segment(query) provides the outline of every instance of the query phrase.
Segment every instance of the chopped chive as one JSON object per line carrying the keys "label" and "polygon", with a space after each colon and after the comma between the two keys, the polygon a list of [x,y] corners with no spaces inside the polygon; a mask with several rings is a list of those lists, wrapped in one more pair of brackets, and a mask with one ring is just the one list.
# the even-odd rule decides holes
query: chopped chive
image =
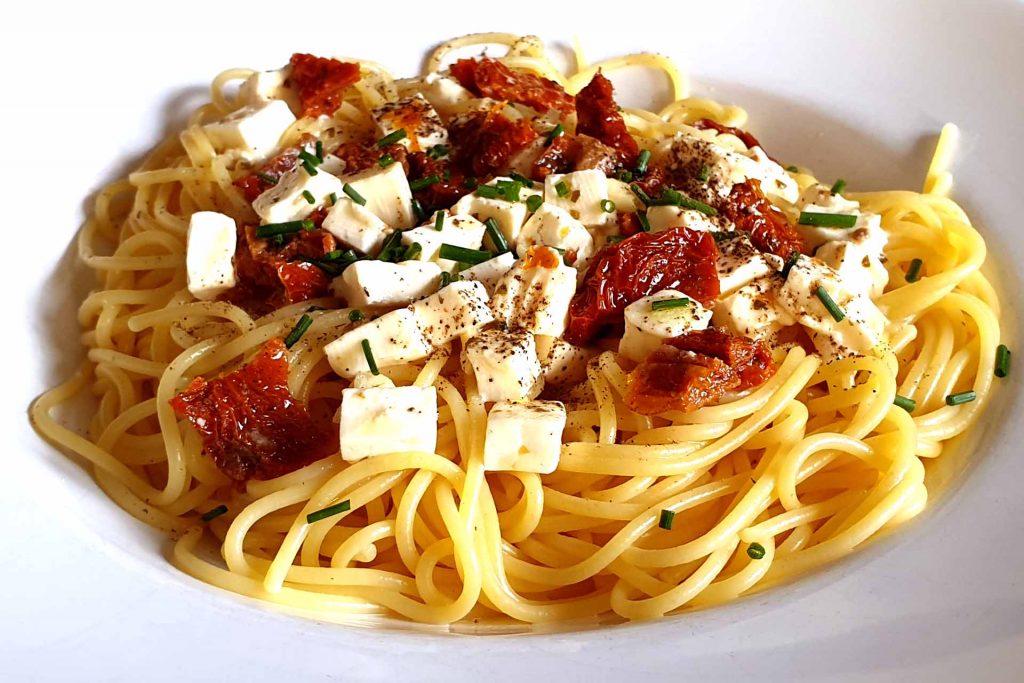
{"label": "chopped chive", "polygon": [[306,219],[301,221],[302,225],[302,229],[308,232],[315,231],[316,227],[312,220]]}
{"label": "chopped chive", "polygon": [[277,234],[271,238],[274,244],[279,246],[284,244],[285,238],[283,234]]}
{"label": "chopped chive", "polygon": [[970,390],[966,391],[947,395],[945,399],[946,404],[950,406],[955,406],[971,402],[977,399],[976,391]]}
{"label": "chopped chive", "polygon": [[799,251],[794,250],[789,255],[786,260],[780,275],[785,279],[788,278],[789,273],[799,260],[802,255]]}
{"label": "chopped chive", "polygon": [[348,318],[350,322],[357,322],[363,320],[365,317],[362,311],[358,309],[353,309],[349,311]]}
{"label": "chopped chive", "polygon": [[409,184],[411,190],[414,191],[425,189],[435,184],[439,184],[441,180],[438,175],[434,174],[412,181]]}
{"label": "chopped chive", "polygon": [[305,150],[301,150],[298,154],[299,159],[315,167],[320,165],[322,163],[322,159],[315,155],[311,154]]}
{"label": "chopped chive", "polygon": [[563,181],[559,181],[555,186],[556,193],[560,197],[565,197],[569,195],[570,191],[568,185]]}
{"label": "chopped chive", "polygon": [[470,190],[473,190],[477,188],[479,184],[479,182],[477,178],[473,176],[467,176],[462,183],[463,188]]}
{"label": "chopped chive", "polygon": [[755,542],[750,544],[747,549],[747,554],[750,559],[757,560],[764,558],[766,551],[763,545]]}
{"label": "chopped chive", "polygon": [[522,188],[522,184],[518,181],[498,181],[497,185],[503,196],[508,202],[515,202],[519,201]]}
{"label": "chopped chive", "polygon": [[815,212],[807,212],[805,211],[800,213],[798,224],[820,227],[852,228],[857,224],[857,216],[846,214],[823,213]]}
{"label": "chopped chive", "polygon": [[303,229],[305,221],[292,221],[262,225],[257,227],[255,231],[256,237],[264,238],[295,233]]}
{"label": "chopped chive", "polygon": [[440,210],[435,213],[434,226],[434,230],[438,231],[442,231],[444,226],[445,213]]}
{"label": "chopped chive", "polygon": [[438,159],[449,154],[449,150],[447,146],[443,144],[438,144],[433,146],[429,149],[427,153],[428,157],[434,159]]}
{"label": "chopped chive", "polygon": [[916,409],[916,401],[912,399],[897,394],[894,399],[893,404],[905,410],[906,412],[911,413]]}
{"label": "chopped chive", "polygon": [[543,203],[543,198],[539,195],[532,195],[526,199],[526,203],[527,207],[530,211],[535,212],[540,208]]}
{"label": "chopped chive", "polygon": [[658,527],[667,530],[671,530],[672,528],[676,512],[666,509],[662,509],[660,515]]}
{"label": "chopped chive", "polygon": [[644,149],[639,152],[635,169],[636,175],[643,175],[647,172],[649,161],[651,157],[651,151]]}
{"label": "chopped chive", "polygon": [[411,202],[411,206],[413,210],[416,220],[420,222],[426,220],[427,216],[426,210],[425,210],[420,201],[414,198]]}
{"label": "chopped chive", "polygon": [[643,232],[651,232],[651,226],[649,222],[648,218],[645,212],[635,214]]}
{"label": "chopped chive", "polygon": [[547,144],[551,144],[554,140],[564,134],[564,128],[562,123],[558,123],[552,131],[548,135],[547,140]]}
{"label": "chopped chive", "polygon": [[378,160],[378,165],[382,168],[386,168],[392,164],[397,160],[390,154],[383,154]]}
{"label": "chopped chive", "polygon": [[322,162],[324,157],[323,150],[323,143],[321,140],[317,140],[315,144],[315,154],[319,161]]}
{"label": "chopped chive", "polygon": [[817,297],[825,307],[836,322],[840,322],[845,319],[845,314],[832,298],[823,286],[819,285],[815,292]]}
{"label": "chopped chive", "polygon": [[612,235],[607,238],[607,244],[616,244],[621,242],[628,238],[624,235]]}
{"label": "chopped chive", "polygon": [[218,517],[228,512],[228,507],[224,503],[213,508],[201,515],[200,519],[204,522],[209,522]]}
{"label": "chopped chive", "polygon": [[501,254],[509,250],[508,244],[504,236],[501,232],[496,220],[492,216],[484,221],[487,235],[489,236],[492,244],[498,254]]}
{"label": "chopped chive", "polygon": [[406,129],[402,128],[395,131],[383,137],[377,141],[376,145],[381,148],[386,147],[399,141],[407,137]]}
{"label": "chopped chive", "polygon": [[276,185],[279,181],[279,177],[268,173],[263,172],[259,172],[255,174],[258,178],[272,185]]}
{"label": "chopped chive", "polygon": [[840,194],[847,186],[847,182],[843,179],[837,179],[831,188],[831,194],[834,195]]}
{"label": "chopped chive", "polygon": [[417,260],[422,254],[422,245],[417,242],[412,242],[406,249],[401,259],[402,261],[413,260]]}
{"label": "chopped chive", "polygon": [[603,212],[608,213],[614,213],[616,210],[616,205],[614,201],[607,199],[600,201],[600,207]]}
{"label": "chopped chive", "polygon": [[692,303],[690,299],[686,297],[675,299],[669,299],[652,302],[651,307],[651,311],[660,311],[687,307]]}
{"label": "chopped chive", "polygon": [[799,168],[795,165],[791,165],[786,167],[786,170],[793,173],[797,173],[799,172]]}
{"label": "chopped chive", "polygon": [[453,280],[453,274],[447,271],[443,271],[441,274],[439,290],[449,285],[450,285]]}
{"label": "chopped chive", "polygon": [[692,209],[713,217],[718,214],[717,210],[706,203],[683,196],[680,200],[678,204],[681,208]]}
{"label": "chopped chive", "polygon": [[663,188],[659,196],[650,200],[649,204],[655,206],[678,206],[684,197],[681,192],[671,188]]}
{"label": "chopped chive", "polygon": [[302,195],[305,200],[310,204],[315,204],[316,200],[314,196],[311,192],[307,190],[303,190]]}
{"label": "chopped chive", "polygon": [[629,186],[634,195],[646,206],[650,205],[652,201],[651,197],[638,185],[634,184],[630,184]]}
{"label": "chopped chive", "polygon": [[441,245],[438,254],[439,258],[449,260],[475,265],[493,258],[494,254],[490,251],[470,249],[455,245],[445,243]]}
{"label": "chopped chive", "polygon": [[338,197],[337,198],[337,193],[333,192],[329,194],[329,196],[330,202],[332,206],[336,205]]}
{"label": "chopped chive", "polygon": [[501,192],[497,187],[489,185],[481,185],[476,188],[475,192],[476,196],[492,199],[500,198]]}
{"label": "chopped chive", "polygon": [[289,349],[295,345],[312,324],[313,320],[309,315],[303,314],[293,329],[287,336],[284,341],[285,346]]}
{"label": "chopped chive", "polygon": [[996,377],[1004,378],[1009,375],[1011,356],[1011,352],[1005,344],[1001,344],[997,347],[994,373]]}
{"label": "chopped chive", "polygon": [[369,340],[364,339],[360,342],[365,359],[370,370],[373,375],[379,375],[380,373],[371,348]]}
{"label": "chopped chive", "polygon": [[517,181],[527,188],[534,188],[534,182],[530,179],[517,172],[513,171],[509,173],[509,177],[513,180]]}
{"label": "chopped chive", "polygon": [[709,180],[710,176],[710,167],[706,164],[702,164],[701,168],[700,168],[696,177],[699,182],[705,183]]}
{"label": "chopped chive", "polygon": [[350,500],[346,500],[339,503],[308,514],[307,517],[307,523],[312,524],[316,522],[350,510],[351,506]]}
{"label": "chopped chive", "polygon": [[366,206],[366,199],[353,187],[349,183],[345,183],[342,188],[344,193],[353,201],[362,206]]}
{"label": "chopped chive", "polygon": [[633,181],[633,173],[627,170],[623,170],[619,172],[618,177],[619,180],[626,183],[629,183]]}
{"label": "chopped chive", "polygon": [[315,176],[318,172],[315,165],[305,160],[300,163],[309,176]]}
{"label": "chopped chive", "polygon": [[908,283],[915,282],[919,279],[923,261],[919,258],[915,258],[910,262],[905,278]]}
{"label": "chopped chive", "polygon": [[404,252],[401,242],[403,232],[397,230],[387,235],[382,243],[381,248],[377,256],[377,260],[393,262]]}

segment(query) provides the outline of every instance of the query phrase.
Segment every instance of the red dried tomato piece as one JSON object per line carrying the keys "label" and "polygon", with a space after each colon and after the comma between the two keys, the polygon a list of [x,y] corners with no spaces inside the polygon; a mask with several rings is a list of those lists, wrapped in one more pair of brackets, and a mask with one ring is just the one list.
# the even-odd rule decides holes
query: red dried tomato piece
{"label": "red dried tomato piece", "polygon": [[233,184],[241,190],[246,200],[251,203],[261,194],[276,184],[276,179],[296,166],[298,162],[298,153],[302,147],[294,147],[285,150],[261,166],[256,172],[235,180]]}
{"label": "red dried tomato piece", "polygon": [[409,169],[407,156],[409,151],[404,145],[394,144],[381,148],[371,141],[350,141],[341,144],[330,153],[345,162],[343,174],[348,175],[362,171],[379,165],[380,159],[387,155],[403,166],[404,170],[408,173]]}
{"label": "red dried tomato piece", "polygon": [[477,60],[471,59],[460,59],[450,66],[451,74],[466,88],[476,95],[527,105],[542,113],[552,109],[558,110],[565,114],[572,113],[575,105],[572,97],[565,92],[561,85],[551,80],[526,72],[511,69],[497,60],[484,57]]}
{"label": "red dried tomato piece", "polygon": [[287,86],[296,90],[302,108],[301,117],[315,117],[324,114],[331,114],[341,105],[343,91],[360,79],[360,70],[358,64],[314,56],[295,52],[290,59],[291,72],[286,82]]}
{"label": "red dried tomato piece", "polygon": [[603,76],[599,70],[588,84],[575,97],[577,119],[576,133],[588,135],[617,150],[622,164],[631,165],[635,162],[639,149],[637,142],[629,133],[614,98],[613,86],[609,80]]}
{"label": "red dried tomato piece", "polygon": [[285,347],[281,339],[273,339],[245,366],[222,377],[210,380],[196,377],[185,390],[170,400],[170,405],[179,416],[186,418],[203,437],[204,452],[212,458],[219,470],[236,482],[274,478],[291,472],[338,451],[338,434],[329,424],[314,420],[305,408],[295,400],[288,388],[288,364]]}
{"label": "red dried tomato piece", "polygon": [[806,246],[800,234],[789,222],[784,214],[772,205],[760,190],[760,181],[752,179],[734,185],[729,196],[718,206],[721,213],[735,224],[737,230],[749,232],[753,243],[759,250],[787,258],[792,252],[806,252]]}
{"label": "red dried tomato piece", "polygon": [[288,303],[295,303],[325,295],[328,291],[331,280],[320,268],[313,264],[303,261],[281,262],[276,267],[277,275],[284,288],[285,297]]}
{"label": "red dried tomato piece", "polygon": [[414,152],[408,155],[409,167],[408,177],[410,181],[436,176],[440,181],[412,193],[428,214],[441,209],[448,209],[467,193],[465,185],[466,175],[456,164],[452,158],[436,159],[423,152]]}
{"label": "red dried tomato piece", "polygon": [[584,281],[571,302],[566,339],[575,345],[584,345],[604,327],[621,321],[625,307],[640,298],[665,289],[678,289],[705,304],[710,304],[721,293],[716,265],[718,250],[710,233],[683,228],[675,228],[659,233],[639,233],[617,244],[608,245],[598,253],[588,270]]}
{"label": "red dried tomato piece", "polygon": [[710,328],[703,330],[690,332],[664,342],[676,348],[714,357],[723,361],[736,372],[739,381],[738,390],[744,390],[761,384],[774,374],[776,368],[769,348],[765,343],[742,336],[733,335],[720,328]]}
{"label": "red dried tomato piece", "polygon": [[[285,244],[279,246],[266,239],[255,237],[255,226],[246,226],[239,231],[234,260],[237,279],[237,285],[224,295],[224,299],[246,307],[257,312],[272,310],[286,304],[326,295],[330,279],[314,265],[301,259],[319,259],[337,247],[334,236],[324,230],[302,231],[286,238]],[[326,211],[321,209],[309,216],[316,226],[321,224]]]}
{"label": "red dried tomato piece", "polygon": [[451,125],[449,129],[449,136],[452,142],[456,161],[479,176],[489,176],[498,174],[507,168],[511,158],[537,139],[539,135],[533,128],[529,121],[522,119],[515,122],[497,111],[475,113]]}
{"label": "red dried tomato piece", "polygon": [[635,212],[618,212],[617,217],[617,224],[619,228],[619,234],[628,237],[644,231]]}
{"label": "red dried tomato piece", "polygon": [[564,173],[571,170],[574,153],[574,141],[571,135],[564,134],[557,137],[551,142],[534,162],[531,171],[532,177],[537,180],[542,180],[548,175],[554,173]]}

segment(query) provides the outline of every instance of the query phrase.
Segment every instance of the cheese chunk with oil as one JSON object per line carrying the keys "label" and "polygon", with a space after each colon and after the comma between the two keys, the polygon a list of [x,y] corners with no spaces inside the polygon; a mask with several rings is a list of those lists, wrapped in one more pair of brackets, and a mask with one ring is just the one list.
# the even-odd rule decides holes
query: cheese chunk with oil
{"label": "cheese chunk with oil", "polygon": [[446,120],[465,110],[475,99],[474,95],[460,84],[455,78],[447,74],[433,72],[426,76],[421,87],[421,93],[440,116]]}
{"label": "cheese chunk with oil", "polygon": [[432,386],[428,387],[404,386],[400,387],[347,388],[342,391],[340,426],[340,447],[342,459],[351,462],[374,456],[400,452],[420,452],[435,453],[438,417],[436,389]]}
{"label": "cheese chunk with oil", "polygon": [[856,223],[852,228],[845,228],[805,225],[798,222],[794,225],[809,248],[815,250],[826,243],[834,241],[852,242],[864,247],[866,251],[877,259],[881,257],[888,240],[888,233],[882,228],[880,215],[870,212],[861,212],[860,203],[831,192],[830,188],[820,185],[812,185],[806,189],[801,197],[798,207],[800,212],[837,214],[856,216]]}
{"label": "cheese chunk with oil", "polygon": [[781,276],[770,274],[751,281],[725,295],[721,296],[715,304],[712,320],[714,325],[728,329],[731,333],[759,340],[770,341],[781,329],[796,323],[795,318],[778,303],[777,295],[782,282]]}
{"label": "cheese chunk with oil", "polygon": [[563,254],[563,261],[579,270],[585,270],[594,252],[594,240],[585,226],[560,207],[545,203],[525,222],[516,245],[516,250],[520,257],[524,256],[531,247],[544,246],[553,248]]}
{"label": "cheese chunk with oil", "polygon": [[588,362],[596,355],[595,351],[582,347],[576,346],[558,337],[542,335],[535,335],[537,350],[543,372],[546,385],[561,386],[582,382],[586,378]]}
{"label": "cheese chunk with oil", "polygon": [[746,234],[737,234],[737,236],[718,243],[719,255],[716,265],[719,278],[721,295],[726,295],[757,279],[781,270],[784,266],[784,260],[773,254],[763,253],[754,246]]}
{"label": "cheese chunk with oil", "polygon": [[337,195],[337,201],[329,210],[322,226],[343,244],[363,254],[374,254],[378,252],[386,238],[393,230],[372,212],[344,195]]}
{"label": "cheese chunk with oil", "polygon": [[264,224],[279,223],[305,219],[319,207],[330,203],[330,195],[341,196],[342,184],[338,178],[319,169],[311,176],[303,166],[299,165],[285,172],[276,184],[259,195],[253,202],[252,206]]}
{"label": "cheese chunk with oil", "polygon": [[846,287],[856,294],[865,294],[873,300],[881,296],[889,280],[888,272],[877,254],[864,244],[851,241],[830,241],[820,246],[815,253],[815,257],[821,260],[835,270]]}
{"label": "cheese chunk with oil", "polygon": [[[688,332],[706,329],[712,316],[712,311],[705,308],[696,300],[682,292],[674,290],[664,290],[642,298],[627,306],[624,313],[625,331],[619,345],[619,353],[635,361],[640,362],[660,346],[664,340],[673,338]],[[653,304],[664,301],[684,301],[689,302],[684,305],[655,311]]]}
{"label": "cheese chunk with oil", "polygon": [[419,94],[388,103],[372,110],[371,115],[377,125],[379,137],[384,137],[399,130],[405,130],[406,136],[397,142],[414,151],[425,151],[434,146],[447,143],[448,133],[441,118],[427,99]]}
{"label": "cheese chunk with oil", "polygon": [[241,101],[251,105],[259,105],[276,100],[284,100],[293,112],[300,109],[299,99],[296,92],[285,84],[291,72],[291,67],[287,66],[281,69],[266,71],[257,71],[247,78],[239,88],[238,96]]}
{"label": "cheese chunk with oil", "polygon": [[566,327],[569,306],[576,289],[577,270],[564,265],[560,253],[549,247],[533,247],[503,276],[495,288],[491,306],[496,318],[511,328],[520,328],[542,335],[561,336]]}
{"label": "cheese chunk with oil", "polygon": [[362,347],[363,339],[368,342],[378,368],[414,361],[427,357],[435,349],[421,329],[416,314],[407,307],[388,312],[382,316],[348,331],[325,346],[324,351],[333,370],[342,377],[351,378],[360,372],[368,372],[370,368]]}
{"label": "cheese chunk with oil", "polygon": [[391,307],[404,305],[436,292],[440,283],[441,269],[437,264],[429,262],[411,261],[395,263],[373,260],[360,260],[348,266],[341,275],[332,281],[332,290],[335,296],[344,299],[349,307]]}
{"label": "cheese chunk with oil", "polygon": [[721,229],[719,224],[701,212],[693,209],[686,209],[676,206],[652,206],[647,211],[646,215],[652,232],[660,232],[679,227],[683,227],[698,231],[717,232]]}
{"label": "cheese chunk with oil", "polygon": [[489,297],[482,283],[469,281],[458,281],[450,284],[432,295],[420,300],[409,306],[422,333],[430,345],[436,348],[462,335],[472,336],[488,324],[494,321],[494,317],[488,305]]}
{"label": "cheese chunk with oil", "polygon": [[563,209],[576,219],[588,227],[600,227],[615,221],[615,214],[605,212],[602,207],[602,203],[609,199],[608,180],[601,171],[593,169],[561,174],[551,174],[545,177],[544,192],[544,202]]}
{"label": "cheese chunk with oil", "polygon": [[440,258],[439,252],[443,244],[473,249],[480,249],[486,229],[484,225],[471,216],[460,214],[444,216],[441,231],[435,230],[433,217],[426,224],[404,232],[401,240],[405,245],[420,244],[421,250],[418,259],[424,261],[434,261],[444,270],[451,270],[455,265],[456,261]]}
{"label": "cheese chunk with oil", "polygon": [[566,422],[566,410],[562,403],[555,401],[539,401],[535,400],[523,403],[503,402],[496,403],[488,414],[484,450],[484,470],[489,471],[511,471],[549,474],[557,470],[561,446],[561,438]]}
{"label": "cheese chunk with oil", "polygon": [[533,333],[521,330],[506,331],[500,328],[492,328],[479,333],[469,340],[463,349],[463,365],[475,377],[478,391],[482,399],[489,402],[506,401],[517,402],[535,398],[543,388],[544,380]]}
{"label": "cheese chunk with oil", "polygon": [[252,161],[263,160],[277,148],[282,135],[297,119],[285,101],[276,99],[240,108],[218,121],[205,124],[201,127],[215,150],[220,153],[236,150],[242,158]]}
{"label": "cheese chunk with oil", "polygon": [[460,271],[459,275],[464,280],[477,281],[483,284],[489,295],[493,295],[495,289],[499,281],[516,263],[516,256],[511,252],[506,252],[498,256]]}
{"label": "cheese chunk with oil", "polygon": [[201,211],[191,215],[187,235],[186,260],[187,288],[195,298],[202,300],[212,300],[236,285],[236,276],[233,259],[236,248],[237,234],[235,221],[230,217],[217,212]]}
{"label": "cheese chunk with oil", "polygon": [[412,207],[412,193],[402,165],[398,163],[394,163],[382,169],[376,166],[355,174],[345,176],[340,179],[365,200],[365,208],[382,220],[389,227],[400,229],[411,228],[415,223],[415,217]]}

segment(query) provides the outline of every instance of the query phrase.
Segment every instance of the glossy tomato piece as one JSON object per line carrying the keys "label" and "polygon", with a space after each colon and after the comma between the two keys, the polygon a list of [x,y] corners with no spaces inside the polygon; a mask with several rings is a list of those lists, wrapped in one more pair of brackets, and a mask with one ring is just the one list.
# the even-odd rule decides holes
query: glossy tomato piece
{"label": "glossy tomato piece", "polygon": [[807,248],[800,234],[781,211],[774,207],[761,191],[759,181],[752,179],[733,186],[729,196],[720,204],[719,211],[736,225],[736,230],[749,232],[751,241],[761,251],[775,254],[785,259],[795,252],[806,252]]}
{"label": "glossy tomato piece", "polygon": [[285,83],[297,92],[302,109],[301,117],[315,117],[325,114],[332,114],[341,104],[344,91],[360,79],[360,70],[358,64],[314,56],[295,52],[290,59],[291,73]]}
{"label": "glossy tomato piece", "polygon": [[636,160],[639,150],[637,142],[628,131],[625,123],[614,98],[612,83],[598,71],[589,83],[575,97],[576,110],[578,119],[576,129],[577,134],[588,135],[616,150],[620,156],[620,162],[624,165],[632,165]]}
{"label": "glossy tomato piece", "polygon": [[543,113],[551,109],[559,110],[564,114],[570,114],[574,109],[574,100],[557,82],[526,72],[512,69],[496,60],[484,57],[479,59],[461,59],[452,64],[450,68],[451,74],[466,88],[477,96],[523,104]]}

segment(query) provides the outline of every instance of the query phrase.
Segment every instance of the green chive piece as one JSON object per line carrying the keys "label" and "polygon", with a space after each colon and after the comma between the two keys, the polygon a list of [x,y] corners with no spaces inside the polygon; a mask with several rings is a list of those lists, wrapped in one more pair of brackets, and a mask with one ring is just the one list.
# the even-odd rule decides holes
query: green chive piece
{"label": "green chive piece", "polygon": [[357,309],[353,309],[349,311],[348,318],[350,322],[357,322],[362,320],[366,317],[361,310]]}
{"label": "green chive piece", "polygon": [[475,191],[475,195],[484,198],[495,199],[501,197],[501,192],[497,187],[489,185],[479,185]]}
{"label": "green chive piece", "polygon": [[486,229],[486,233],[489,237],[494,248],[499,255],[509,250],[508,244],[498,225],[496,220],[492,217],[485,219],[484,224]]}
{"label": "green chive piece", "polygon": [[763,559],[766,553],[766,550],[762,544],[754,542],[750,544],[747,549],[747,554],[750,559],[757,560]]}
{"label": "green chive piece", "polygon": [[311,154],[305,150],[301,150],[298,154],[299,159],[315,167],[320,165],[322,163],[322,159],[315,155]]}
{"label": "green chive piece", "polygon": [[947,395],[945,399],[946,404],[950,406],[955,406],[972,402],[977,398],[976,392],[972,390]]}
{"label": "green chive piece", "polygon": [[449,149],[446,145],[438,144],[433,146],[429,149],[427,153],[428,157],[435,159],[439,159],[449,154]]}
{"label": "green chive piece", "polygon": [[396,230],[388,235],[382,243],[381,248],[377,256],[377,260],[392,262],[396,261],[400,254],[405,253],[401,243],[402,239],[402,231]]}
{"label": "green chive piece", "polygon": [[204,522],[208,522],[228,512],[228,507],[224,503],[213,508],[201,515],[200,519]]}
{"label": "green chive piece", "polygon": [[627,170],[623,170],[619,172],[618,177],[619,180],[626,183],[629,183],[633,181],[633,173]]}
{"label": "green chive piece", "polygon": [[344,193],[353,201],[362,206],[366,206],[366,199],[354,188],[349,183],[345,183],[342,188]]}
{"label": "green chive piece", "polygon": [[518,181],[497,181],[496,184],[504,199],[510,202],[515,202],[519,201],[522,188],[522,184]]}
{"label": "green chive piece", "polygon": [[351,506],[350,500],[346,500],[339,503],[308,514],[307,517],[307,523],[312,524],[316,522],[350,510]]}
{"label": "green chive piece", "polygon": [[799,216],[798,223],[804,225],[822,227],[853,228],[857,222],[857,216],[853,215],[828,213],[810,212],[803,211]]}
{"label": "green chive piece", "polygon": [[562,123],[558,123],[552,131],[548,135],[547,140],[547,144],[551,144],[554,140],[564,134],[564,127]]}
{"label": "green chive piece", "polygon": [[445,243],[441,245],[438,254],[439,258],[449,260],[475,265],[493,258],[494,254],[490,251],[470,249],[455,245]]}
{"label": "green chive piece", "polygon": [[363,338],[361,345],[365,359],[370,370],[373,375],[379,375],[380,373],[371,348],[369,340]]}
{"label": "green chive piece", "polygon": [[378,160],[378,165],[382,168],[386,168],[392,164],[397,160],[390,154],[383,154]]}
{"label": "green chive piece", "polygon": [[303,198],[310,204],[315,204],[316,200],[313,194],[309,190],[304,190],[302,193]]}
{"label": "green chive piece", "polygon": [[563,181],[559,181],[555,186],[556,192],[559,197],[565,197],[569,195],[570,191],[568,185]]}
{"label": "green chive piece", "polygon": [[453,280],[453,274],[444,270],[441,274],[439,290],[450,285]]}
{"label": "green chive piece", "polygon": [[687,307],[692,303],[690,299],[686,297],[675,299],[669,299],[652,302],[651,307],[651,311],[660,311]]}
{"label": "green chive piece", "polygon": [[897,394],[894,399],[893,404],[905,410],[906,412],[911,413],[916,409],[916,401],[912,399]]}
{"label": "green chive piece", "polygon": [[302,225],[302,229],[308,232],[315,231],[316,227],[312,220],[306,219],[301,221]]}
{"label": "green chive piece", "polygon": [[920,277],[920,273],[923,263],[923,261],[919,258],[915,258],[910,263],[904,279],[909,283],[916,282]]}
{"label": "green chive piece", "polygon": [[616,205],[614,201],[607,199],[600,201],[600,207],[603,212],[608,213],[614,213],[616,210]]}
{"label": "green chive piece", "polygon": [[435,184],[440,183],[440,177],[435,174],[409,182],[410,190],[415,191],[425,189]]}
{"label": "green chive piece", "polygon": [[479,182],[477,178],[473,176],[469,176],[464,179],[462,184],[463,188],[469,190],[473,190],[477,188],[479,184]]}
{"label": "green chive piece", "polygon": [[780,275],[785,279],[788,278],[789,273],[799,260],[802,255],[799,251],[794,250],[789,255],[786,260]]}
{"label": "green chive piece", "polygon": [[1008,376],[1010,370],[1011,352],[1005,344],[1001,344],[997,347],[994,373],[996,377],[1003,378]]}
{"label": "green chive piece", "polygon": [[324,157],[323,150],[323,143],[321,140],[317,140],[315,144],[315,154],[319,161],[322,163]]}
{"label": "green chive piece", "polygon": [[837,195],[841,193],[847,186],[847,182],[843,179],[837,179],[833,185],[830,190],[832,195]]}
{"label": "green chive piece", "polygon": [[635,169],[636,175],[643,175],[647,172],[649,161],[651,157],[651,151],[644,149],[639,152]]}
{"label": "green chive piece", "polygon": [[543,199],[541,195],[532,195],[526,199],[526,203],[527,207],[530,211],[535,212],[540,208],[543,203]]}
{"label": "green chive piece", "polygon": [[710,167],[706,164],[702,164],[696,177],[699,182],[705,183],[709,180],[710,176]]}
{"label": "green chive piece", "polygon": [[607,244],[618,244],[628,238],[624,235],[612,235],[607,238]]}
{"label": "green chive piece", "polygon": [[422,245],[417,242],[412,242],[406,249],[401,259],[402,261],[413,260],[417,260],[422,254]]}
{"label": "green chive piece", "polygon": [[434,230],[438,231],[442,231],[444,226],[445,214],[444,212],[439,210],[435,213],[434,226]]}
{"label": "green chive piece", "polygon": [[276,223],[263,225],[256,228],[255,233],[256,237],[264,238],[296,233],[303,229],[305,221],[287,221],[289,222]]}
{"label": "green chive piece", "polygon": [[534,188],[534,182],[530,179],[517,172],[513,171],[509,173],[509,177],[513,180],[521,183],[523,187],[530,188]]}
{"label": "green chive piece", "polygon": [[284,341],[285,346],[289,349],[295,345],[312,324],[313,320],[309,315],[303,314],[293,329],[287,336]]}
{"label": "green chive piece", "polygon": [[667,509],[663,509],[660,514],[659,523],[659,527],[666,530],[671,530],[673,525],[676,512]]}
{"label": "green chive piece", "polygon": [[642,231],[645,232],[651,232],[651,226],[648,219],[646,213],[637,213],[636,215]]}
{"label": "green chive piece", "polygon": [[332,206],[336,205],[338,197],[337,198],[337,193],[333,192],[329,195],[330,202]]}
{"label": "green chive piece", "polygon": [[646,206],[649,206],[652,202],[652,198],[638,185],[634,184],[630,184],[629,186],[634,195]]}
{"label": "green chive piece", "polygon": [[426,212],[420,201],[414,198],[411,202],[411,206],[413,210],[415,217],[417,221],[422,222],[426,220],[427,216]]}
{"label": "green chive piece", "polygon": [[309,176],[315,176],[318,172],[315,165],[305,160],[300,163]]}
{"label": "green chive piece", "polygon": [[268,173],[263,172],[259,172],[255,174],[258,178],[272,185],[276,185],[279,181],[279,177]]}
{"label": "green chive piece", "polygon": [[380,148],[386,147],[399,141],[407,137],[406,129],[402,128],[395,131],[383,137],[377,141],[376,145]]}
{"label": "green chive piece", "polygon": [[800,172],[798,167],[794,165],[789,165],[791,166],[787,166],[785,170],[792,173],[796,173]]}
{"label": "green chive piece", "polygon": [[683,208],[696,210],[706,215],[713,216],[717,215],[719,213],[716,209],[705,203],[683,196],[680,199],[677,205]]}
{"label": "green chive piece", "polygon": [[817,297],[825,307],[836,322],[840,322],[845,319],[845,314],[832,298],[823,286],[819,285],[815,292]]}

